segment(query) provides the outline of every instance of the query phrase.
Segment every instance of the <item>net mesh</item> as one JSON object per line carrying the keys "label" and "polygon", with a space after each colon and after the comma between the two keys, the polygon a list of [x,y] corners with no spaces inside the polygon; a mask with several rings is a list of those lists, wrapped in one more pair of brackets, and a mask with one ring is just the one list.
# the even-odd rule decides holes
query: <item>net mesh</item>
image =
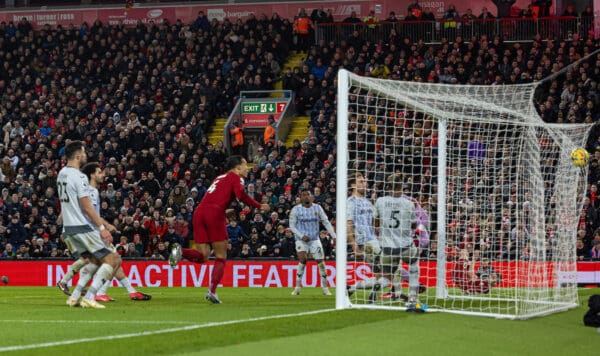
{"label": "net mesh", "polygon": [[[575,238],[579,222],[578,213],[585,187],[585,172],[571,163],[570,152],[577,147],[584,147],[591,127],[585,124],[553,125],[542,122],[531,101],[537,84],[506,86],[460,86],[383,80],[361,77],[342,71],[340,76],[348,75],[347,86],[339,93],[346,93],[347,107],[338,107],[338,127],[345,126],[338,137],[340,147],[347,147],[347,159],[338,166],[346,177],[365,176],[366,191],[353,194],[363,196],[374,206],[379,198],[395,194],[386,182],[390,176],[401,177],[403,196],[415,205],[418,227],[410,233],[418,243],[420,293],[417,300],[431,309],[520,319],[577,306],[575,250]],[[351,305],[355,307],[374,307],[405,308],[410,292],[408,287],[409,267],[406,258],[397,271],[395,265],[382,268],[380,260],[367,256],[365,242],[353,238],[347,246],[348,284]],[[338,221],[348,220],[350,214],[362,214],[363,210],[348,211],[349,201],[338,200]],[[348,225],[349,236],[362,227],[357,220]],[[339,275],[346,271],[346,266],[337,265]],[[386,225],[383,216],[378,225]]]}

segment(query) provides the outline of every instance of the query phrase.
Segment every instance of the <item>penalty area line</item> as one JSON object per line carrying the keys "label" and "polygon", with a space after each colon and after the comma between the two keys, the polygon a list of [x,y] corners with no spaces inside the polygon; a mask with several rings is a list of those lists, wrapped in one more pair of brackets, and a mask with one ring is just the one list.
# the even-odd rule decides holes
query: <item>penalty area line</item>
{"label": "penalty area line", "polygon": [[0,319],[0,323],[31,323],[35,324],[40,323],[54,323],[59,324],[72,323],[95,324],[149,324],[147,325],[156,324],[168,324],[191,325],[197,325],[197,322],[187,321],[170,321],[148,320],[20,320],[16,319],[10,320],[4,320]]}
{"label": "penalty area line", "polygon": [[199,324],[172,328],[163,329],[152,331],[146,331],[133,333],[92,337],[52,342],[23,345],[17,345],[4,347],[0,347],[0,352],[18,351],[30,349],[34,349],[91,342],[113,340],[146,336],[170,333],[182,331],[188,331],[205,328],[223,326],[260,321],[293,317],[312,315],[335,311],[337,309],[323,309],[312,311],[288,314],[274,315],[251,318]]}

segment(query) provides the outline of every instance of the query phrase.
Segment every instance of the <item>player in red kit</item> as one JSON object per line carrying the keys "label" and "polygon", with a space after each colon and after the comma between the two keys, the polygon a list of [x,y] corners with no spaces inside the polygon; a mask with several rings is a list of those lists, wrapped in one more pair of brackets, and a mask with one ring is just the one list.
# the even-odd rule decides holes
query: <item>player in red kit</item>
{"label": "player in red kit", "polygon": [[474,269],[474,264],[469,259],[469,255],[467,250],[461,250],[459,254],[459,259],[455,264],[452,274],[452,279],[455,285],[465,294],[485,294],[489,293],[491,287],[497,284],[499,280],[498,276],[494,272],[487,278],[481,278],[477,276]]}
{"label": "player in red kit", "polygon": [[270,209],[269,204],[260,204],[245,193],[244,188],[244,180],[247,176],[249,170],[245,159],[238,155],[229,157],[225,165],[226,173],[216,177],[206,192],[201,202],[194,210],[192,222],[194,234],[195,249],[183,249],[177,244],[173,245],[169,259],[171,266],[175,266],[182,256],[188,260],[197,263],[207,262],[212,249],[215,256],[215,262],[211,277],[210,286],[205,298],[216,305],[221,303],[216,294],[216,289],[222,278],[224,272],[227,253],[228,234],[226,228],[226,212],[233,199],[237,199],[245,204],[255,208],[259,208],[266,212]]}

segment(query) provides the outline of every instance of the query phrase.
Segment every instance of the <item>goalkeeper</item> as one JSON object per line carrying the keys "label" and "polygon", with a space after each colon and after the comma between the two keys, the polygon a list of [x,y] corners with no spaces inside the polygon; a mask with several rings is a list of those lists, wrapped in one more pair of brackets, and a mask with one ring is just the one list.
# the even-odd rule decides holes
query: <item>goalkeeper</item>
{"label": "goalkeeper", "polygon": [[456,263],[452,272],[452,279],[455,285],[465,294],[486,294],[490,292],[491,287],[497,285],[500,281],[500,275],[492,269],[488,269],[489,274],[483,274],[479,276],[475,273],[475,265],[469,258],[468,250],[464,249],[459,252],[459,259]]}
{"label": "goalkeeper", "polygon": [[347,226],[348,242],[351,246],[356,260],[364,260],[370,265],[375,276],[366,280],[357,282],[356,284],[348,287],[348,295],[350,296],[358,289],[372,289],[368,302],[373,303],[375,300],[376,292],[380,290],[382,286],[389,284],[389,280],[383,277],[377,278],[380,274],[381,270],[379,261],[381,249],[375,233],[375,229],[373,223],[375,209],[371,202],[365,197],[367,189],[367,185],[364,176],[360,173],[356,173],[349,178],[348,184],[351,189],[351,194],[347,201]]}

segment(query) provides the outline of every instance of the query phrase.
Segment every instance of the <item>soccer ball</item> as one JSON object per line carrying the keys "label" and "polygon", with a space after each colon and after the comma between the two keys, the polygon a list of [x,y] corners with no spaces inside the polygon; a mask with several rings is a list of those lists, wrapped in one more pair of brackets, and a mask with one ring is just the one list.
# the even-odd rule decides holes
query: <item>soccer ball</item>
{"label": "soccer ball", "polygon": [[571,157],[573,164],[577,167],[583,167],[587,165],[590,157],[590,154],[583,148],[576,148],[578,149],[574,149],[571,153]]}
{"label": "soccer ball", "polygon": [[2,283],[6,285],[9,283],[9,278],[6,276],[2,276],[1,279]]}

